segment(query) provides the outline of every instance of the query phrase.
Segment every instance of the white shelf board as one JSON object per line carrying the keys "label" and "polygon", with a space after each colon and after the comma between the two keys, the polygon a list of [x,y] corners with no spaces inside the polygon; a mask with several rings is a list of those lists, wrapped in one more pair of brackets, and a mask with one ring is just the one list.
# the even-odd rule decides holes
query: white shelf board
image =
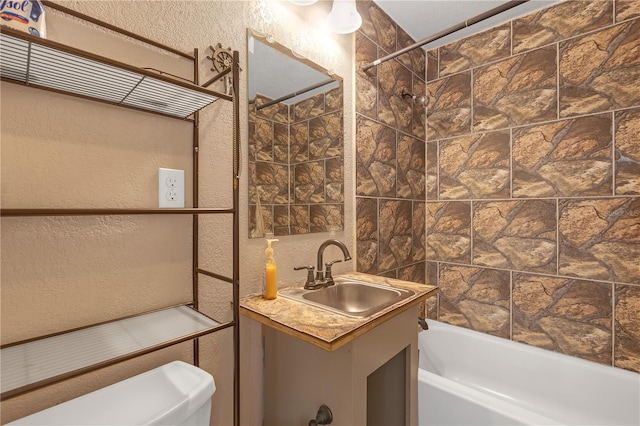
{"label": "white shelf board", "polygon": [[185,118],[220,98],[214,92],[202,90],[196,86],[187,87],[157,78],[139,69],[122,64],[118,66],[116,62],[102,62],[97,55],[82,56],[81,51],[67,52],[62,45],[18,32],[2,29],[15,35],[0,34],[0,77],[26,84],[69,93],[115,104],[137,108],[175,117]]}
{"label": "white shelf board", "polygon": [[152,348],[179,339],[188,340],[189,336],[214,330],[221,324],[188,307],[183,305],[93,326],[0,349],[0,375],[1,379],[0,388],[2,393],[14,390],[72,372],[80,370]]}

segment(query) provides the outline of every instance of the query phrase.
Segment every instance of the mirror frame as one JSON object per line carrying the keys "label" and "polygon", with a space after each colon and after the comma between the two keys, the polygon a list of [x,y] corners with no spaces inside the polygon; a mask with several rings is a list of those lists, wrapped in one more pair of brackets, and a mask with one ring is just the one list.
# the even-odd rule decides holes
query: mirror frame
{"label": "mirror frame", "polygon": [[251,96],[250,89],[252,72],[250,59],[252,38],[286,56],[318,71],[337,83],[337,87],[315,89],[299,100],[305,89],[310,89],[313,85],[291,89],[292,104],[277,103],[258,108],[265,103],[273,100],[257,92],[254,99],[248,99],[248,171],[249,238],[259,238],[270,232],[277,236],[339,231],[344,229],[344,84],[343,79],[311,61],[295,53],[287,47],[248,28],[247,33],[247,97]]}

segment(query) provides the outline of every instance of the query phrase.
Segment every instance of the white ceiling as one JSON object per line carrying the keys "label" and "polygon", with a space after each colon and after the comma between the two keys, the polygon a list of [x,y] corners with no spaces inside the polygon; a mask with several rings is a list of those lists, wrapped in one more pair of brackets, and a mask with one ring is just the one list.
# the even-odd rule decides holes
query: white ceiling
{"label": "white ceiling", "polygon": [[[508,2],[504,0],[372,0],[416,41],[420,41],[445,30]],[[491,27],[548,6],[560,0],[530,0],[496,16],[423,46],[427,50],[459,39],[463,37]]]}

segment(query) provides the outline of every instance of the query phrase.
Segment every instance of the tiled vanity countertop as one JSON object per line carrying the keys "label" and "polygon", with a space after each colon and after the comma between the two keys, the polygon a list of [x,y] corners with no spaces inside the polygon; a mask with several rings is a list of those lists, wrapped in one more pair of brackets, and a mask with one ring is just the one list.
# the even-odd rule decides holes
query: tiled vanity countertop
{"label": "tiled vanity countertop", "polygon": [[261,294],[253,294],[240,299],[240,313],[267,326],[308,342],[329,351],[334,350],[390,319],[423,301],[437,293],[437,286],[427,285],[355,272],[338,275],[344,277],[404,289],[413,290],[416,294],[389,307],[369,317],[363,318],[352,318],[304,303],[281,296],[273,300],[263,299]]}

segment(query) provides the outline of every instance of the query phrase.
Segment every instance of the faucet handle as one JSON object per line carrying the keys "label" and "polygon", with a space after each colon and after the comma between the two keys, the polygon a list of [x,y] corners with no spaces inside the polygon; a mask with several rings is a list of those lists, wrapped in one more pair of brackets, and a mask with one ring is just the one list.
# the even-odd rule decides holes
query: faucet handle
{"label": "faucet handle", "polygon": [[311,265],[309,266],[302,266],[292,268],[295,270],[299,270],[306,269],[307,271],[307,276],[305,284],[305,287],[307,287],[315,284],[314,275],[315,266]]}
{"label": "faucet handle", "polygon": [[325,263],[326,270],[325,271],[325,279],[328,285],[332,285],[334,282],[332,275],[332,265],[336,263],[342,262],[342,260],[338,259],[339,260],[335,260]]}

